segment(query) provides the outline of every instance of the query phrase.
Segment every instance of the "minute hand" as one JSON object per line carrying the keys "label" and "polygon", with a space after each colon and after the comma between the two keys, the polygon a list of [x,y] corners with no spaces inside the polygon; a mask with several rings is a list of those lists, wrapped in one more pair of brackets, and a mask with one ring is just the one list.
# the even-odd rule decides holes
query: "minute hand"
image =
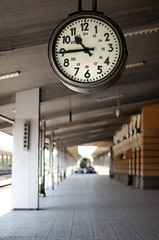
{"label": "minute hand", "polygon": [[92,50],[93,52],[94,48],[84,48],[86,49],[82,48],[84,49],[74,49],[68,50],[57,52],[55,52],[61,54],[70,53],[79,52],[88,51]]}

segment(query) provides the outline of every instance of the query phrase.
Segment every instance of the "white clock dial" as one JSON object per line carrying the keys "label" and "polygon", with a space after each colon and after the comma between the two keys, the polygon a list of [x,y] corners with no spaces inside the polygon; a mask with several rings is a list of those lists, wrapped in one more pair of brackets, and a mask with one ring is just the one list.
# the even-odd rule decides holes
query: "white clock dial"
{"label": "white clock dial", "polygon": [[88,11],[84,11],[80,12],[74,13],[62,21],[54,30],[50,39],[48,49],[50,63],[52,68],[61,81],[68,87],[73,90],[82,93],[91,93],[100,91],[110,87],[120,78],[122,73],[125,68],[127,57],[127,51],[125,39],[123,34],[119,27],[110,19],[102,14],[103,13]]}
{"label": "white clock dial", "polygon": [[120,53],[120,46],[118,37],[116,33],[112,27],[104,21],[90,17],[84,17],[73,21],[65,26],[58,34],[52,50],[53,50],[54,60],[58,69],[68,78],[74,81],[79,82],[96,82],[106,77],[111,74],[115,67],[118,62]]}

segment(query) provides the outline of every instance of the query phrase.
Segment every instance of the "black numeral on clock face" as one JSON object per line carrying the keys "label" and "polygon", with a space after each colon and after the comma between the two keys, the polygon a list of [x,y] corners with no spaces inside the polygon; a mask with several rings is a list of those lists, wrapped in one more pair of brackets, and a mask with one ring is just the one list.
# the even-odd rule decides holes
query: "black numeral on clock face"
{"label": "black numeral on clock face", "polygon": [[75,71],[76,69],[75,76],[76,76],[79,70],[79,67],[74,67]]}
{"label": "black numeral on clock face", "polygon": [[97,34],[97,25],[93,28],[95,28],[95,34]]}
{"label": "black numeral on clock face", "polygon": [[97,68],[98,72],[97,70],[97,74],[101,74],[102,72],[102,66],[99,65]]}
{"label": "black numeral on clock face", "polygon": [[106,37],[105,40],[106,41],[110,41],[109,37],[109,33],[105,33],[104,36]]}
{"label": "black numeral on clock face", "polygon": [[89,31],[88,26],[90,25],[86,22],[84,23],[82,23],[81,26],[81,30],[84,31]]}
{"label": "black numeral on clock face", "polygon": [[76,28],[72,28],[70,29],[71,33],[71,37],[72,36],[76,35]]}
{"label": "black numeral on clock face", "polygon": [[90,76],[89,70],[90,69],[88,69],[85,74],[85,76],[84,74],[85,78],[90,78],[91,74]]}
{"label": "black numeral on clock face", "polygon": [[69,66],[69,59],[65,58],[67,59],[64,59],[64,66],[67,67]]}
{"label": "black numeral on clock face", "polygon": [[108,66],[110,62],[109,60],[109,57],[107,57],[104,63],[106,63]]}
{"label": "black numeral on clock face", "polygon": [[109,47],[108,52],[112,52],[113,51],[113,47],[112,44],[108,44]]}
{"label": "black numeral on clock face", "polygon": [[66,36],[61,37],[63,38],[63,44],[66,44],[64,43],[69,44],[70,42],[70,36],[68,35]]}
{"label": "black numeral on clock face", "polygon": [[62,56],[63,57],[65,53],[65,49],[63,47],[62,49],[61,47],[60,52]]}

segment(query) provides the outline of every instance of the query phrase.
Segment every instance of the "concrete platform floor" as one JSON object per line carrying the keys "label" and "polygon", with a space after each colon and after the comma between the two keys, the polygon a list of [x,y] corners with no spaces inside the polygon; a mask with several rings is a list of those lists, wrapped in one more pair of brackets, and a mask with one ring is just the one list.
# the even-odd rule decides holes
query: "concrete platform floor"
{"label": "concrete platform floor", "polygon": [[0,218],[0,240],[6,240],[18,239],[27,240],[140,240],[159,240],[159,190],[142,190],[134,189],[109,178],[108,176],[90,175],[72,175],[53,190],[48,190],[46,198],[40,197],[40,204],[41,210],[24,210],[11,211]]}

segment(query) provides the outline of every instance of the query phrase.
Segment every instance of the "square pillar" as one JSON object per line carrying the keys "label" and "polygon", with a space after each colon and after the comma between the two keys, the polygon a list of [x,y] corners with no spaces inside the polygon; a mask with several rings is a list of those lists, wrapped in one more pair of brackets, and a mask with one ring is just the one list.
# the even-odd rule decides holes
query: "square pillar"
{"label": "square pillar", "polygon": [[140,188],[143,189],[159,189],[159,104],[154,104],[152,105],[143,107],[142,110],[142,139],[141,158],[141,167]]}
{"label": "square pillar", "polygon": [[[39,115],[40,111],[39,96],[39,88],[30,90],[16,93],[16,106],[15,121],[13,133],[14,138],[13,145],[13,162],[12,175],[13,197],[13,209],[39,209],[38,182],[38,166],[39,144]],[[26,122],[29,123],[30,129],[28,137],[29,144],[27,149],[25,146],[24,125]]]}

